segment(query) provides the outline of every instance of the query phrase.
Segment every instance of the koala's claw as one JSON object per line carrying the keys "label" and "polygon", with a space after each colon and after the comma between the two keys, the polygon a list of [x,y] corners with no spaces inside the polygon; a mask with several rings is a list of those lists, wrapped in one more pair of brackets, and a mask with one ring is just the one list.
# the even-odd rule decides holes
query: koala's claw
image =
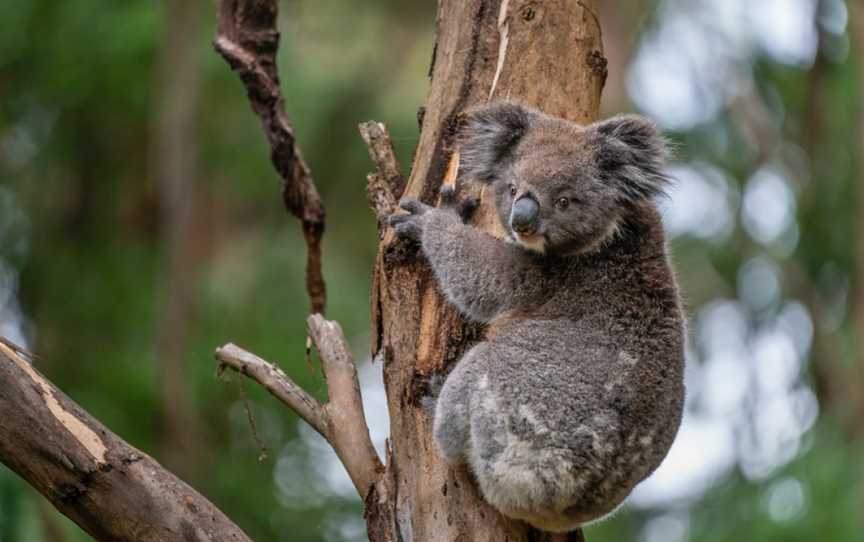
{"label": "koala's claw", "polygon": [[389,224],[394,228],[398,237],[415,241],[419,241],[422,235],[422,228],[420,223],[416,214],[391,214],[388,220]]}
{"label": "koala's claw", "polygon": [[440,192],[442,207],[453,210],[461,218],[463,222],[467,222],[471,218],[478,207],[480,202],[478,198],[471,197],[459,200],[456,195],[456,190],[454,186],[450,185],[443,185]]}
{"label": "koala's claw", "polygon": [[399,206],[413,215],[419,215],[424,213],[430,209],[430,207],[416,199],[412,198],[404,198],[399,202]]}
{"label": "koala's claw", "polygon": [[394,213],[389,216],[388,221],[394,228],[398,237],[408,239],[417,242],[421,241],[423,227],[421,216],[432,208],[413,198],[403,198],[398,205],[408,213]]}

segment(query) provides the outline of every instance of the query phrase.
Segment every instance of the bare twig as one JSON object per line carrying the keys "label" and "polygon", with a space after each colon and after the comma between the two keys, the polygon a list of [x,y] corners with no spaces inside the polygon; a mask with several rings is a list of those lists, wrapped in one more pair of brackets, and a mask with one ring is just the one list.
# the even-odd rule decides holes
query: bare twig
{"label": "bare twig", "polygon": [[383,466],[372,444],[365,418],[354,360],[339,324],[316,314],[308,318],[309,329],[319,353],[324,374],[327,381],[329,401],[323,405],[313,398],[276,366],[232,344],[216,349],[216,358],[220,363],[254,379],[304,419],[329,442],[345,467],[361,498],[366,498],[370,490],[380,478]]}
{"label": "bare twig", "polygon": [[244,380],[240,377],[239,382],[239,386],[240,394],[246,416],[254,440],[259,449],[259,462],[262,462],[266,460],[268,456],[268,451],[258,431],[256,422],[252,412],[249,400],[245,390]]}
{"label": "bare twig", "polygon": [[259,117],[271,149],[271,161],[282,179],[282,197],[288,211],[301,220],[307,249],[306,287],[310,300],[312,313],[323,313],[326,302],[325,285],[321,271],[321,238],[323,234],[325,214],[323,205],[310,172],[296,144],[293,128],[286,114],[277,71],[276,58],[280,36],[276,26],[278,11],[278,0],[220,0],[218,29],[214,44],[215,48],[239,75],[246,89],[252,108]]}
{"label": "bare twig", "polygon": [[277,398],[293,410],[323,436],[327,438],[329,432],[322,405],[292,380],[279,368],[273,364],[233,344],[230,343],[217,349],[214,355],[221,364],[255,380]]}

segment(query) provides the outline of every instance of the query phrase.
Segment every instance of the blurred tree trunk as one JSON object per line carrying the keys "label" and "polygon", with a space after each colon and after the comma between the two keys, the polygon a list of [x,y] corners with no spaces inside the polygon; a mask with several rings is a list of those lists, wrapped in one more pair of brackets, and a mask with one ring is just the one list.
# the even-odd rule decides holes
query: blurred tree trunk
{"label": "blurred tree trunk", "polygon": [[188,346],[194,282],[199,263],[194,249],[199,244],[193,228],[198,207],[195,191],[196,180],[199,173],[197,121],[202,63],[198,39],[201,35],[202,4],[196,0],[166,0],[162,3],[163,29],[155,77],[154,123],[151,135],[150,166],[159,196],[159,226],[163,249],[161,255],[159,312],[157,316],[156,359],[159,365],[160,421],[161,438],[160,457],[169,468],[183,476],[195,476],[191,471],[199,462],[196,443],[200,434],[190,394],[185,355]]}
{"label": "blurred tree trunk", "polygon": [[[807,74],[805,95],[806,99],[803,114],[802,145],[810,160],[812,177],[824,181],[831,171],[826,166],[827,155],[824,151],[824,145],[830,145],[832,140],[825,138],[829,118],[825,113],[825,104],[830,97],[831,65],[824,53],[826,31],[818,26],[818,46],[816,58]],[[819,324],[814,329],[812,347],[812,371],[815,391],[821,411],[830,415],[842,423],[850,416],[849,399],[846,395],[847,378],[846,371],[847,356],[843,352],[840,330],[825,332]],[[794,292],[806,302],[815,322],[823,322],[829,310],[812,281],[796,260],[790,260],[784,273],[790,278],[790,291]],[[801,216],[807,216],[818,212],[818,205],[825,189],[824,182],[811,182],[804,189],[798,199],[798,209]],[[815,12],[817,20],[829,0],[819,0]]]}
{"label": "blurred tree trunk", "polygon": [[850,59],[857,62],[858,86],[857,111],[853,112],[857,117],[857,132],[853,136],[856,145],[852,154],[857,157],[856,163],[857,179],[856,192],[857,196],[856,231],[853,248],[854,254],[854,274],[852,278],[851,302],[852,320],[855,331],[855,352],[846,382],[850,404],[849,408],[853,417],[853,434],[858,440],[864,436],[864,234],[864,158],[864,18],[864,5],[859,1],[849,3],[849,27],[852,49]]}
{"label": "blurred tree trunk", "polygon": [[[523,523],[504,518],[481,499],[466,469],[453,470],[443,463],[431,441],[431,418],[420,406],[429,374],[449,369],[465,349],[482,337],[483,329],[465,323],[439,293],[427,264],[413,254],[404,253],[389,231],[380,242],[373,286],[373,355],[382,356],[391,423],[391,442],[386,475],[390,477],[388,496],[371,493],[367,500],[370,538],[374,540],[433,541],[475,541],[580,540],[581,532],[555,536],[537,532]],[[405,194],[434,204],[453,155],[455,137],[460,113],[467,107],[498,98],[512,98],[573,121],[587,123],[596,119],[606,72],[599,22],[594,12],[594,0],[533,2],[512,0],[441,0],[438,7],[436,41],[430,70],[431,86],[422,117],[422,132]],[[489,207],[491,194],[481,194],[483,202],[477,225],[494,233],[496,227]],[[376,512],[374,505],[389,507],[391,514]]]}
{"label": "blurred tree trunk", "polygon": [[608,60],[608,78],[605,86],[601,104],[601,115],[612,114],[629,108],[629,98],[626,82],[627,69],[637,51],[641,34],[640,27],[645,21],[646,8],[644,0],[608,0],[597,4],[598,13],[602,22],[602,38],[605,56]]}

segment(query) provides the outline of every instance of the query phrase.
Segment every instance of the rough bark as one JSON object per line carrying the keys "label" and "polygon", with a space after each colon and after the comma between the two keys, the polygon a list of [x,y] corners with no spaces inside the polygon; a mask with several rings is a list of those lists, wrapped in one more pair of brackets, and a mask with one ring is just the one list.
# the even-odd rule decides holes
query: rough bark
{"label": "rough bark", "polygon": [[[380,244],[373,287],[373,355],[382,354],[391,423],[392,452],[387,467],[392,484],[385,510],[375,509],[372,501],[366,515],[393,515],[392,521],[369,522],[371,540],[458,541],[517,541],[563,539],[534,531],[524,524],[504,518],[482,500],[465,469],[451,469],[440,460],[431,440],[431,417],[419,406],[430,373],[447,370],[463,351],[482,336],[483,330],[465,323],[439,293],[425,261],[394,240],[392,231],[386,232]],[[461,111],[491,98],[515,98],[552,114],[585,124],[597,118],[602,87],[606,76],[606,63],[593,2],[559,0],[541,3],[515,0],[440,0],[430,90],[424,109],[421,136],[405,194],[434,204],[440,186],[449,169]],[[497,227],[487,197],[483,199],[478,225],[494,233]],[[581,533],[571,533],[568,539],[580,539]]]}
{"label": "rough bark", "polygon": [[0,460],[42,494],[61,512],[98,540],[146,542],[249,541],[248,537],[206,499],[144,453],[124,442],[51,384],[13,349],[0,342]]}

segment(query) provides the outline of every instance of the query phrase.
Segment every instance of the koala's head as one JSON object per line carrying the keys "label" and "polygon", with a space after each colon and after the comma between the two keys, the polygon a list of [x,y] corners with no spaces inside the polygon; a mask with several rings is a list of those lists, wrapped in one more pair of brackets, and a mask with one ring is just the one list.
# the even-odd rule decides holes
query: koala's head
{"label": "koala's head", "polygon": [[475,179],[490,184],[494,193],[498,215],[512,240],[530,250],[543,253],[576,254],[590,251],[616,234],[621,224],[643,204],[662,192],[668,181],[662,170],[668,153],[666,144],[651,122],[638,116],[620,116],[586,126],[553,117],[515,103],[505,102],[488,105],[469,111],[461,132],[459,177]]}

